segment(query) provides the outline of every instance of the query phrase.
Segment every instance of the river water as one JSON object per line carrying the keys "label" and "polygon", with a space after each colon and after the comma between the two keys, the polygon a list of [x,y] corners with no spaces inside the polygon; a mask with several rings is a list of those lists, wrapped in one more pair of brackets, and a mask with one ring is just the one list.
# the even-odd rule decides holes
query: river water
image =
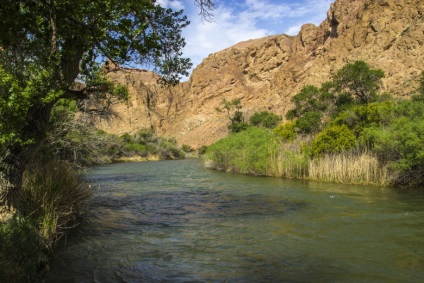
{"label": "river water", "polygon": [[424,194],[361,186],[353,186],[246,176],[225,173],[204,169],[200,160],[170,161],[114,164],[94,168],[86,175],[94,190],[84,222],[62,242],[45,282],[424,282]]}

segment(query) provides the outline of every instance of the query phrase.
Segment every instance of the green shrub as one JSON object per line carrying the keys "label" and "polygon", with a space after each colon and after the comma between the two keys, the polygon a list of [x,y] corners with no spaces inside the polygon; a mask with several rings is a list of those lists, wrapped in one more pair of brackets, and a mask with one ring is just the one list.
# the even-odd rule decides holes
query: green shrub
{"label": "green shrub", "polygon": [[129,143],[133,142],[133,137],[128,133],[126,133],[122,135],[121,134],[120,139],[125,143]]}
{"label": "green shrub", "polygon": [[276,166],[277,150],[280,143],[278,139],[271,130],[264,128],[258,128],[252,127],[240,133],[234,134],[222,139],[208,147],[205,157],[206,160],[213,163],[213,167],[219,170],[238,172],[243,174],[262,175],[268,175],[275,176],[277,170]]}
{"label": "green shrub", "polygon": [[25,198],[24,206],[33,220],[40,225],[39,227],[40,233],[45,239],[54,240],[54,237],[62,236],[65,230],[75,222],[81,208],[90,195],[89,189],[83,184],[77,171],[69,164],[65,162],[51,161],[45,164],[36,163],[28,167],[24,175],[23,190],[24,200]]}
{"label": "green shrub", "polygon": [[194,152],[196,150],[190,146],[191,145],[183,144],[181,149],[185,152],[188,153]]}
{"label": "green shrub", "polygon": [[323,115],[319,112],[307,112],[301,117],[296,120],[296,126],[300,133],[315,133],[319,131],[321,127],[321,115]]}
{"label": "green shrub", "polygon": [[198,150],[198,155],[200,156],[205,154],[208,148],[208,146],[204,145],[202,145]]}
{"label": "green shrub", "polygon": [[230,120],[230,122],[228,126],[229,131],[233,133],[237,133],[246,130],[249,126],[249,124],[248,123],[244,121],[244,114],[241,112],[239,111],[238,110]]}
{"label": "green shrub", "polygon": [[147,146],[143,144],[133,143],[129,143],[124,146],[124,149],[128,156],[129,155],[134,155],[147,156],[149,152]]}
{"label": "green shrub", "polygon": [[296,127],[296,123],[297,122],[293,121],[286,124],[281,124],[279,125],[273,130],[276,135],[282,139],[282,141],[287,142],[293,141],[296,137],[297,136]]}
{"label": "green shrub", "polygon": [[387,125],[383,127],[371,127],[365,130],[361,136],[361,142],[371,147],[373,152],[377,154],[381,162],[389,164],[393,175],[397,177],[394,181],[396,185],[407,186],[424,186],[424,180],[422,177],[424,173],[424,103],[417,101],[413,102],[407,101],[396,105],[396,117]]}
{"label": "green shrub", "polygon": [[221,113],[224,112],[229,120],[228,128],[230,132],[235,133],[243,131],[247,129],[249,125],[245,121],[243,112],[241,112],[242,107],[241,100],[239,99],[233,99],[232,101],[228,101],[225,99],[223,99],[222,104],[222,108],[218,107],[217,106],[216,111]]}
{"label": "green shrub", "polygon": [[345,125],[335,125],[324,130],[318,134],[311,144],[313,154],[318,156],[322,154],[328,153],[339,153],[350,150],[356,146],[356,138],[353,132]]}
{"label": "green shrub", "polygon": [[389,100],[390,101],[377,102],[355,106],[343,112],[337,117],[333,119],[332,124],[343,125],[343,124],[347,126],[352,130],[353,130],[356,136],[360,136],[363,130],[369,127],[386,126],[391,122],[395,115],[395,106],[394,102]]}
{"label": "green shrub", "polygon": [[250,119],[251,126],[252,125],[258,127],[263,127],[271,129],[275,128],[280,121],[282,120],[281,116],[275,114],[267,111],[260,111],[262,112],[257,112],[252,115]]}
{"label": "green shrub", "polygon": [[151,129],[140,129],[135,135],[134,133],[133,139],[135,143],[143,144],[145,145],[148,143],[155,143],[157,140],[157,138],[153,130]]}

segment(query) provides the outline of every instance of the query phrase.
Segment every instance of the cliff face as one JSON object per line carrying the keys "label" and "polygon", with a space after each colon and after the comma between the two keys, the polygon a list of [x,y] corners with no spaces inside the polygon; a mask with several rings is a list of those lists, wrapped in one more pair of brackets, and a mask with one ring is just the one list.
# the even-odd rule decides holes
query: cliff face
{"label": "cliff face", "polygon": [[108,132],[120,134],[126,132],[134,132],[141,128],[154,128],[158,134],[176,138],[180,144],[187,144],[196,147],[209,144],[227,135],[227,118],[214,109],[221,104],[224,97],[228,100],[240,97],[247,117],[256,111],[267,110],[282,115],[292,106],[290,100],[302,87],[308,84],[320,85],[347,63],[357,60],[365,60],[372,68],[382,68],[387,76],[383,81],[383,90],[398,96],[410,95],[416,89],[418,76],[424,68],[424,0],[337,0],[331,6],[323,23],[318,27],[311,24],[304,25],[297,36],[277,35],[243,42],[207,57],[193,72],[189,81],[172,88],[164,88],[156,84],[156,76],[150,72],[137,70],[122,70],[112,71],[108,74],[112,80],[127,85],[130,92],[129,102],[114,105],[114,109],[120,116],[109,122],[101,122],[97,126]]}

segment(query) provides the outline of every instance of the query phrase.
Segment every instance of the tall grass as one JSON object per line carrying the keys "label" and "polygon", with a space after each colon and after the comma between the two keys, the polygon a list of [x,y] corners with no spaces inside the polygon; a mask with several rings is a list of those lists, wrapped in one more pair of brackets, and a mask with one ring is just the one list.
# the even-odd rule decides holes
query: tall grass
{"label": "tall grass", "polygon": [[279,177],[293,179],[303,179],[308,177],[309,163],[309,157],[303,152],[302,147],[310,142],[309,136],[298,136],[294,141],[283,143],[278,147],[278,159],[276,163],[278,167],[278,174],[274,176]]}
{"label": "tall grass", "polygon": [[26,212],[27,216],[37,222],[40,233],[46,241],[55,241],[64,234],[66,230],[76,225],[77,219],[86,201],[90,195],[90,189],[82,182],[78,172],[69,164],[65,162],[51,161],[46,164],[33,163],[27,170],[24,175],[23,189]]}
{"label": "tall grass", "polygon": [[219,170],[261,176],[275,176],[279,170],[277,165],[279,140],[269,129],[251,127],[245,131],[239,133],[233,134],[228,137],[217,142],[209,147],[204,157],[206,166]]}
{"label": "tall grass", "polygon": [[267,130],[253,128],[227,137],[210,146],[206,154],[206,165],[217,170],[230,171],[244,174],[261,175],[295,179],[307,179],[328,182],[385,186],[392,185],[396,177],[388,165],[382,165],[376,156],[366,151],[350,150],[338,154],[324,155],[312,158],[307,152],[308,145],[310,145],[313,137],[309,135],[297,137],[294,141],[281,143]]}
{"label": "tall grass", "polygon": [[25,282],[32,281],[36,278],[36,274],[46,265],[59,238],[63,236],[66,230],[78,224],[77,220],[84,207],[86,201],[90,195],[90,189],[80,181],[78,172],[68,163],[51,161],[45,164],[35,163],[28,167],[24,175],[23,186],[23,205],[24,209],[21,214],[17,214],[7,222],[0,224],[0,239],[1,243],[0,254],[0,282]]}
{"label": "tall grass", "polygon": [[388,165],[381,165],[377,158],[373,155],[365,151],[366,152],[346,152],[338,154],[326,155],[309,161],[309,179],[323,181],[339,183],[360,184],[384,186],[390,185],[393,180],[393,176],[389,172]]}

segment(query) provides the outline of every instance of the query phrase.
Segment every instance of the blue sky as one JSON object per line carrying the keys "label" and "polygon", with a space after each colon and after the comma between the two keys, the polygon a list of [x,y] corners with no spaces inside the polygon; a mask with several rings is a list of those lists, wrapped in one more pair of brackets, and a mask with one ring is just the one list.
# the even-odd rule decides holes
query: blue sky
{"label": "blue sky", "polygon": [[212,22],[203,21],[198,14],[199,10],[194,4],[194,0],[157,0],[155,1],[163,6],[178,10],[183,8],[191,23],[183,32],[187,45],[184,51],[184,55],[192,60],[194,67],[210,54],[220,51],[237,43],[243,41],[275,34],[283,34],[296,35],[302,24],[311,23],[318,25],[326,18],[326,13],[331,4],[335,0],[302,0],[298,1],[290,0],[237,0],[233,1],[215,0],[217,4],[217,9],[213,12],[214,16]]}

